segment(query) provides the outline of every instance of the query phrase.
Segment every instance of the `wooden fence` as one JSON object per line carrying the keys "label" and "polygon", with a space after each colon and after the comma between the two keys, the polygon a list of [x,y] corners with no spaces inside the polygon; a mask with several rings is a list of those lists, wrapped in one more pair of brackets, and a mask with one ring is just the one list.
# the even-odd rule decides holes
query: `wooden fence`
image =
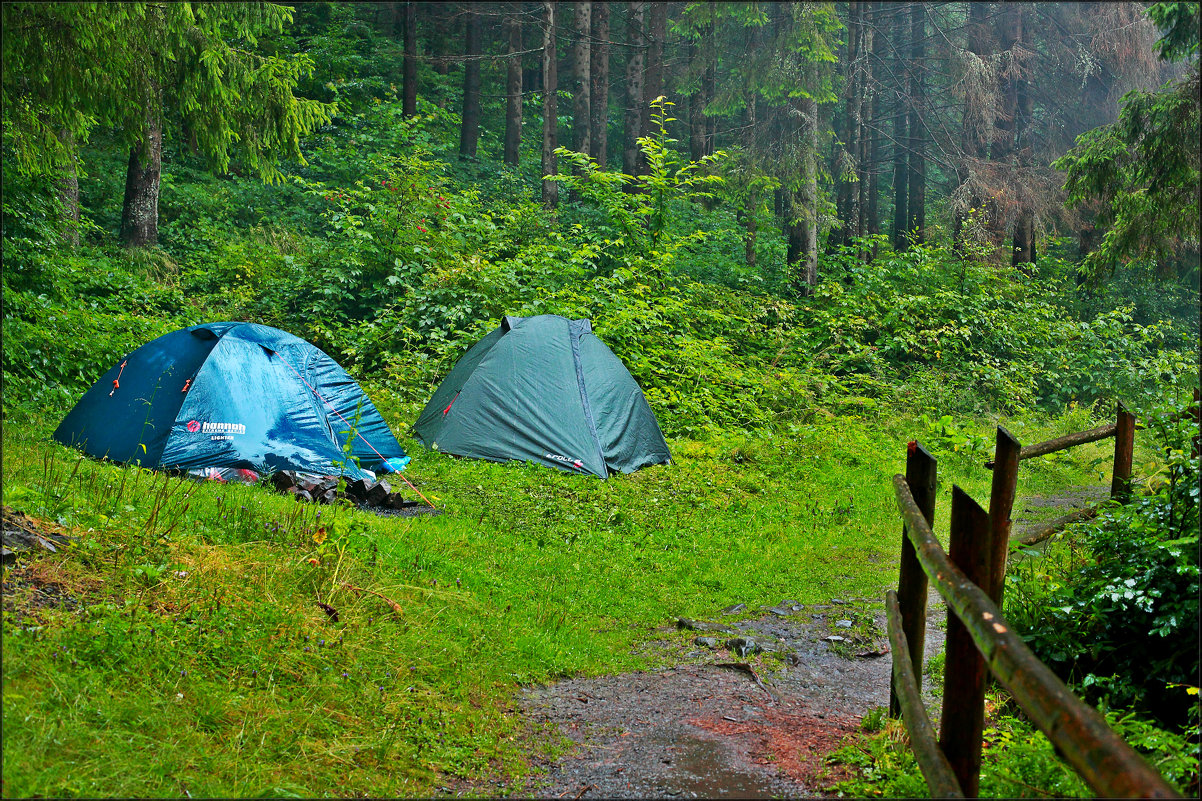
{"label": "wooden fence", "polygon": [[[977,797],[979,788],[986,681],[990,672],[1097,794],[1107,797],[1179,797],[1173,788],[1107,725],[1101,714],[1075,696],[1012,630],[1001,611],[1018,461],[1114,436],[1115,462],[1110,495],[1119,501],[1130,497],[1135,418],[1120,403],[1114,423],[1023,448],[1002,426],[997,432],[989,512],[983,509],[957,486],[953,490],[948,553],[933,534],[937,462],[918,442],[909,442],[905,475],[894,476],[896,499],[904,522],[898,590],[886,593],[886,607],[893,660],[890,713],[903,719],[920,768],[933,797]],[[932,584],[948,605],[941,728],[938,740],[920,697],[928,584]],[[1097,513],[1095,508],[1053,522],[1045,537],[1067,523]],[[1199,395],[1195,389],[1192,417],[1199,419]]]}

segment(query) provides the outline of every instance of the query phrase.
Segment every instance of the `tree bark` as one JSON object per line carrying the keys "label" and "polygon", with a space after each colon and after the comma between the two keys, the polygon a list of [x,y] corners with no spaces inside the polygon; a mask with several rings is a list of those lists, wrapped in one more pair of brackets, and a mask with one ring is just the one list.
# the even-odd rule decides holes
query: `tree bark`
{"label": "tree bark", "polygon": [[591,149],[590,135],[591,119],[591,83],[590,68],[591,2],[574,2],[573,6],[572,33],[572,87],[573,103],[572,148],[578,152],[588,153]]}
{"label": "tree bark", "polygon": [[507,77],[506,88],[506,116],[503,155],[504,164],[518,165],[520,161],[520,148],[523,118],[522,95],[522,66],[520,53],[522,48],[522,33],[521,26],[517,18],[511,15],[505,17],[503,24],[508,45]]}
{"label": "tree bark", "polygon": [[[987,154],[988,142],[988,127],[984,118],[993,111],[974,105],[976,98],[966,97],[962,130],[963,141],[961,162],[958,168],[958,181],[962,185],[970,179],[970,162],[981,162]],[[989,51],[988,4],[968,3],[968,19],[966,27],[966,50],[984,61]],[[962,254],[966,234],[964,227],[969,220],[969,212],[960,209],[955,212],[953,227],[953,249]],[[984,214],[987,222],[988,214],[982,210],[982,198],[974,191],[970,198],[970,206],[980,214]],[[912,115],[911,125],[916,119]]]}
{"label": "tree bark", "polygon": [[800,119],[800,139],[803,149],[801,160],[800,179],[791,215],[792,220],[790,241],[796,250],[790,254],[788,262],[796,265],[796,273],[801,282],[803,294],[811,294],[817,283],[818,245],[818,185],[817,181],[818,137],[817,102],[812,98],[804,97],[799,99]]}
{"label": "tree bark", "polygon": [[[880,234],[880,167],[879,162],[881,113],[884,107],[881,96],[879,75],[884,56],[886,43],[885,26],[886,3],[879,0],[871,6],[871,19],[869,27],[872,39],[871,51],[872,58],[868,68],[869,81],[867,107],[867,120],[866,172],[867,196],[865,202],[865,230],[868,235]],[[875,257],[876,244],[870,256]]]}
{"label": "tree bark", "polygon": [[[700,82],[697,89],[688,96],[689,112],[689,138],[690,158],[695,161],[700,159],[705,155],[706,121],[704,114],[705,100]],[[698,75],[702,70],[699,65],[701,60],[700,53],[701,49],[697,41],[689,40],[686,49],[686,54],[691,72]],[[701,36],[706,35],[702,31]]]}
{"label": "tree bark", "polygon": [[557,124],[558,120],[557,97],[558,83],[557,76],[556,21],[556,4],[546,0],[543,4],[544,9],[543,38],[543,135],[542,158],[542,203],[548,209],[554,208],[558,202],[558,184],[546,178],[555,175],[557,170],[554,150],[558,147],[557,134]]}
{"label": "tree bark", "polygon": [[911,50],[908,81],[909,89],[909,147],[906,186],[907,193],[905,230],[909,236],[908,243],[921,243],[925,241],[925,189],[926,179],[924,117],[926,104],[925,85],[925,62],[926,56],[925,33],[926,6],[921,2],[910,2],[910,28]]}
{"label": "tree bark", "polygon": [[842,135],[843,149],[839,162],[835,166],[838,187],[836,201],[837,214],[841,224],[837,237],[832,237],[836,244],[846,245],[863,232],[860,228],[861,215],[860,204],[861,194],[857,185],[862,167],[861,157],[863,96],[862,60],[864,25],[864,2],[853,1],[849,5],[846,63],[847,69]]}
{"label": "tree bark", "polygon": [[417,82],[417,3],[411,0],[404,3],[403,85],[402,93],[403,97],[402,113],[405,118],[413,118],[416,114]]}
{"label": "tree bark", "polygon": [[467,9],[463,95],[463,106],[459,155],[473,157],[477,156],[481,102],[480,91],[482,23],[481,15],[471,5]]}
{"label": "tree bark", "polygon": [[147,103],[146,121],[141,143],[132,147],[128,163],[119,238],[124,247],[144,247],[157,245],[157,222],[161,172],[162,138],[161,102],[155,90],[153,99]]}
{"label": "tree bark", "polygon": [[592,82],[590,95],[591,105],[590,136],[591,150],[590,154],[604,169],[608,156],[609,57],[610,17],[610,5],[605,2],[592,2],[592,45],[590,57],[590,71]]}
{"label": "tree bark", "polygon": [[[1016,147],[1020,169],[1029,170],[1033,163],[1030,135],[1033,107],[1033,95],[1029,82],[1024,79],[1016,79]],[[1034,215],[1030,197],[1023,197],[1020,202],[1020,208],[1014,231],[1012,265],[1017,268],[1021,265],[1036,264]],[[1017,11],[1018,41],[1028,49],[1031,41],[1030,22],[1025,8],[1019,7]]]}
{"label": "tree bark", "polygon": [[626,106],[623,159],[623,172],[629,175],[635,175],[642,159],[637,140],[646,133],[642,128],[642,110],[645,103],[644,86],[644,63],[646,47],[646,37],[644,28],[647,3],[636,0],[629,3],[628,25],[629,29],[628,37],[631,49],[626,68]]}
{"label": "tree bark", "polygon": [[[651,105],[656,99],[664,94],[663,55],[666,36],[666,22],[667,2],[649,2],[648,6],[647,19],[647,51],[644,76],[643,101],[640,113],[640,125],[641,135],[646,136],[651,135]],[[648,172],[648,164],[640,152],[636,167],[640,175]]]}

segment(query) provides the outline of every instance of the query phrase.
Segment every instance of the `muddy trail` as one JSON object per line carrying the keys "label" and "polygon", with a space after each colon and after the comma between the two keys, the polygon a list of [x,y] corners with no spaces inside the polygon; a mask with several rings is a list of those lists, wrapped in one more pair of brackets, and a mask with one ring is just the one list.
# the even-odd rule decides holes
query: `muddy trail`
{"label": "muddy trail", "polygon": [[[546,772],[526,789],[531,796],[550,798],[760,798],[818,796],[842,775],[826,763],[826,756],[858,729],[863,715],[888,703],[891,663],[879,601],[834,599],[828,604],[806,606],[786,600],[772,608],[719,610],[706,621],[681,620],[647,645],[674,666],[665,669],[561,682],[522,690],[518,703],[530,723],[551,727],[571,743],[562,759],[539,766]],[[942,647],[942,606],[932,603],[927,635],[928,654]]]}
{"label": "muddy trail", "polygon": [[[830,786],[846,775],[825,759],[859,729],[864,715],[888,704],[891,663],[881,599],[833,599],[827,604],[805,606],[789,600],[752,610],[740,605],[716,611],[704,621],[679,620],[643,646],[671,667],[619,675],[566,680],[551,685],[523,688],[517,704],[531,725],[557,733],[568,742],[562,757],[536,765],[542,772],[522,793],[540,798],[778,798],[831,796]],[[1070,487],[1062,495],[1019,498],[1014,508],[1013,537],[1017,539],[1033,524],[1105,498],[1106,487]],[[946,615],[943,600],[933,590],[929,596],[925,657],[942,652]],[[936,726],[940,703],[926,682],[923,698]]]}

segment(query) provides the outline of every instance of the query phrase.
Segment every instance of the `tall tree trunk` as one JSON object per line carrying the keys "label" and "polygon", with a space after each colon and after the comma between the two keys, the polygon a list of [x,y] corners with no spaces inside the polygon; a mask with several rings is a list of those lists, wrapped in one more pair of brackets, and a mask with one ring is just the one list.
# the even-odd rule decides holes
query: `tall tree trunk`
{"label": "tall tree trunk", "polygon": [[626,105],[623,158],[623,172],[629,175],[636,175],[642,159],[637,140],[644,132],[642,128],[642,110],[645,103],[644,86],[644,72],[646,49],[645,17],[647,3],[636,0],[629,3],[628,25],[629,29],[628,38],[631,50],[626,67]]}
{"label": "tall tree trunk", "polygon": [[463,94],[463,106],[459,155],[463,156],[476,157],[478,144],[481,102],[480,94],[482,22],[481,15],[470,5],[467,9]]}
{"label": "tall tree trunk", "polygon": [[506,112],[503,156],[504,164],[519,165],[523,116],[522,97],[522,65],[520,53],[522,49],[522,28],[516,16],[506,15],[503,23],[508,49],[506,92]]}
{"label": "tall tree trunk", "polygon": [[[1017,77],[1013,59],[1019,36],[1019,4],[1007,2],[1001,5],[1001,12],[996,19],[996,39],[1000,53],[1007,57],[1008,63],[999,76],[999,90],[998,105],[989,158],[990,162],[1005,174],[1014,177],[1015,126],[1017,114]],[[991,201],[989,218],[987,222],[991,240],[996,247],[1004,245],[1007,222],[996,203]]]}
{"label": "tall tree trunk", "polygon": [[56,183],[57,192],[62,208],[62,243],[73,249],[78,248],[80,241],[80,214],[78,168],[78,153],[74,136],[65,128],[58,132],[57,136],[69,155],[69,161]]}
{"label": "tall tree trunk", "polygon": [[119,238],[124,247],[143,247],[157,245],[157,224],[161,171],[162,141],[161,99],[156,88],[147,104],[146,121],[142,141],[131,149],[128,165]]}
{"label": "tall tree trunk", "polygon": [[[1033,165],[1032,146],[1030,139],[1030,127],[1032,123],[1033,95],[1028,80],[1016,78],[1016,118],[1015,122],[1016,144],[1019,168],[1025,172]],[[1012,264],[1016,266],[1036,263],[1034,215],[1030,196],[1020,199],[1020,207],[1014,233]],[[1024,46],[1024,50],[1029,49],[1031,40],[1030,22],[1026,8],[1017,8],[1018,41]]]}
{"label": "tall tree trunk", "polygon": [[402,114],[406,119],[416,116],[417,77],[417,3],[412,0],[404,3],[404,17],[403,94]]}
{"label": "tall tree trunk", "polygon": [[557,77],[556,24],[556,4],[546,0],[543,4],[544,8],[542,70],[543,96],[543,126],[542,171],[544,178],[542,185],[542,201],[546,208],[554,208],[558,202],[558,183],[547,179],[547,176],[553,176],[557,173],[555,150],[558,146],[557,133],[558,114],[557,103],[558,82]]}
{"label": "tall tree trunk", "polygon": [[[664,93],[663,57],[666,38],[666,24],[667,2],[650,2],[648,4],[647,51],[643,92],[643,101],[640,118],[640,129],[643,136],[651,135],[651,104]],[[637,163],[640,175],[648,171],[648,165],[645,158],[640,158]]]}
{"label": "tall tree trunk", "polygon": [[836,240],[838,244],[849,245],[853,238],[861,234],[860,223],[860,194],[857,180],[862,170],[861,149],[863,98],[862,60],[864,25],[864,2],[853,1],[849,5],[847,51],[846,59],[847,79],[842,136],[843,148],[839,162],[835,165],[838,187],[836,206],[841,227]]}
{"label": "tall tree trunk", "polygon": [[[892,232],[892,242],[895,251],[902,252],[908,248],[908,240],[906,234],[908,221],[907,192],[908,161],[906,120],[908,111],[899,94],[899,101],[893,122],[893,146],[894,164],[892,189],[894,198]],[[902,69],[899,63],[895,62],[895,69]]]}
{"label": "tall tree trunk", "polygon": [[790,227],[788,263],[794,267],[802,294],[810,295],[817,283],[818,241],[818,129],[817,102],[812,98],[804,97],[799,99],[799,137],[802,149],[798,189],[789,211]]}
{"label": "tall tree trunk", "polygon": [[[716,97],[716,88],[717,52],[715,37],[715,4],[711,2],[708,6],[709,18],[705,30],[707,35],[703,38],[702,49],[702,54],[705,64],[705,70],[702,77],[702,93],[707,104]],[[705,155],[712,155],[716,149],[717,116],[707,116]]]}
{"label": "tall tree trunk", "polygon": [[746,234],[745,239],[745,261],[748,267],[754,269],[756,265],[756,247],[758,231],[758,217],[757,213],[759,202],[759,192],[753,188],[749,194],[744,211],[744,217]]}
{"label": "tall tree trunk", "polygon": [[924,116],[926,104],[925,83],[925,62],[926,56],[925,33],[925,5],[921,2],[910,2],[910,23],[911,53],[908,76],[909,96],[909,145],[907,177],[906,181],[908,196],[906,207],[907,212],[905,229],[914,243],[925,242],[925,188],[926,178]]}
{"label": "tall tree trunk", "polygon": [[572,31],[572,87],[573,103],[572,148],[578,152],[590,153],[591,148],[590,136],[591,116],[591,81],[590,70],[591,2],[574,2],[573,6]]}
{"label": "tall tree trunk", "polygon": [[[865,202],[865,232],[870,235],[880,234],[880,167],[879,163],[881,118],[884,107],[881,95],[879,77],[883,63],[886,41],[885,26],[886,3],[878,1],[872,4],[870,26],[872,42],[871,48],[872,58],[868,67],[869,82],[866,105],[866,163],[865,167],[867,191]],[[875,258],[876,246],[874,243],[870,257]]]}
{"label": "tall tree trunk", "polygon": [[[704,114],[705,101],[699,79],[698,88],[688,96],[689,116],[689,138],[690,158],[695,161],[705,156],[705,149],[706,119]],[[686,54],[691,73],[698,74],[703,70],[699,67],[701,59],[700,54],[701,48],[698,42],[690,39],[687,43]]]}
{"label": "tall tree trunk", "polygon": [[591,107],[590,155],[604,168],[607,162],[608,154],[609,61],[610,13],[610,5],[605,2],[592,2],[592,47],[590,57],[590,71],[592,82],[590,97]]}
{"label": "tall tree trunk", "polygon": [[[963,142],[961,163],[958,168],[958,181],[962,185],[969,181],[973,163],[979,163],[987,156],[989,125],[986,119],[993,110],[984,108],[980,98],[967,96],[965,106],[962,130]],[[983,61],[989,53],[988,4],[971,2],[968,5],[968,18],[966,26],[966,39],[967,51]],[[970,213],[960,208],[955,212],[953,227],[953,247],[959,254],[964,252],[963,246],[967,233],[964,229]],[[978,193],[972,192],[969,206],[981,213],[983,202]],[[911,117],[912,126],[915,118]]]}

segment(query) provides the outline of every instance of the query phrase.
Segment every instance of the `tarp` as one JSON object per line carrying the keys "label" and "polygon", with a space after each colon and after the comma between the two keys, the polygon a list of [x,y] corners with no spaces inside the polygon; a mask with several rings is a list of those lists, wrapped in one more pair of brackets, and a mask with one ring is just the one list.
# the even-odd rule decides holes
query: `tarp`
{"label": "tarp", "polygon": [[622,362],[593,333],[589,320],[571,320],[554,314],[529,317],[505,316],[500,326],[470,348],[438,387],[414,426],[414,435],[428,447],[442,452],[495,461],[527,461],[606,478],[612,472],[632,472],[642,467],[672,461],[668,447],[644,395]]}
{"label": "tarp", "polygon": [[[278,329],[251,323],[223,322],[193,326],[172,332],[143,345],[112,367],[83,397],[55,430],[54,438],[94,456],[151,467],[189,469],[215,467],[247,468],[263,473],[285,470],[364,477],[359,465],[370,470],[386,459],[406,455],[383,419],[359,386],[333,359],[308,342]],[[350,443],[349,460],[342,448]]]}

